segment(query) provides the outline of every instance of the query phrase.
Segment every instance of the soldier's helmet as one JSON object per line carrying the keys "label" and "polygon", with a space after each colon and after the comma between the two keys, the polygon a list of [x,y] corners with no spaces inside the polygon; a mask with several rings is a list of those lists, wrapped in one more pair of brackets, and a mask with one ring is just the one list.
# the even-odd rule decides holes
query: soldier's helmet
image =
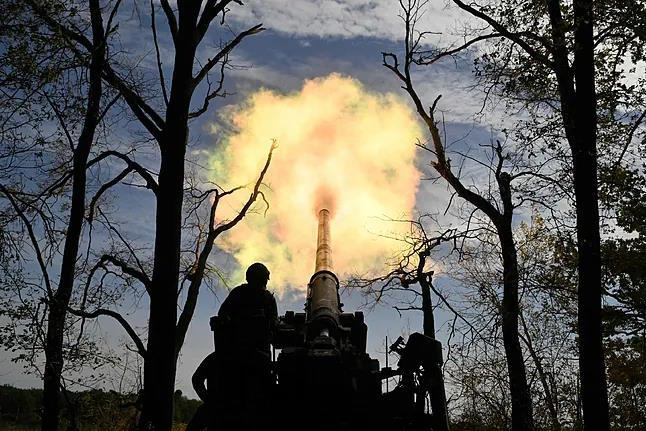
{"label": "soldier's helmet", "polygon": [[249,285],[258,285],[265,286],[269,278],[270,273],[266,266],[260,262],[256,262],[249,266],[246,272],[246,279]]}

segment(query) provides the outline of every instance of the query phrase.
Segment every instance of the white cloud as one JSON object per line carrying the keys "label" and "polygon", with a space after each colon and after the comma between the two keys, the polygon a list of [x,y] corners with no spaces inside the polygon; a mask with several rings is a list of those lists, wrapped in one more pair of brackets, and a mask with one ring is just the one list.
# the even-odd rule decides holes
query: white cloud
{"label": "white cloud", "polygon": [[[229,14],[231,18],[246,25],[252,25],[262,22],[266,28],[277,32],[304,37],[310,36],[321,37],[340,37],[344,38],[365,37],[399,40],[403,38],[404,27],[398,15],[400,11],[399,2],[391,0],[330,0],[308,1],[282,0],[247,0],[244,7],[234,7]],[[441,1],[433,1],[426,6],[426,11],[420,21],[420,28],[441,32],[447,32],[456,20],[453,12]]]}

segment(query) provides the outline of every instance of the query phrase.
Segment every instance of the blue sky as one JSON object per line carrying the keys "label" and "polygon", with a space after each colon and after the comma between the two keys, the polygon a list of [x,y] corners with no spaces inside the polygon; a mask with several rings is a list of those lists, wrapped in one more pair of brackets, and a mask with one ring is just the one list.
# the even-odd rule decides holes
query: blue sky
{"label": "blue sky", "polygon": [[[210,123],[221,122],[218,111],[224,106],[237,103],[261,87],[283,92],[298,90],[305,80],[337,73],[358,79],[365,88],[375,92],[393,92],[407,100],[396,79],[381,63],[381,51],[401,52],[403,25],[397,15],[397,2],[386,0],[321,1],[251,0],[244,6],[235,5],[227,16],[236,30],[262,22],[268,30],[244,41],[231,56],[234,64],[247,67],[228,71],[225,87],[233,96],[216,100],[205,115],[191,125],[191,151],[217,148],[218,139],[209,133]],[[446,120],[447,142],[455,148],[477,147],[477,143],[491,139],[491,125],[498,126],[505,121],[499,112],[486,112],[475,121],[474,116],[481,108],[483,94],[474,89],[469,58],[455,62],[449,61],[414,74],[418,89],[429,105],[439,92],[443,97],[440,107]],[[204,286],[182,353],[177,376],[177,387],[191,397],[195,396],[190,384],[190,377],[197,364],[212,350],[212,338],[208,323],[209,316],[214,315],[226,293],[225,287],[216,283],[215,295]],[[142,244],[152,244],[154,232],[154,200],[147,192],[123,185],[115,188],[113,204],[120,220],[129,221],[124,226],[125,235]],[[390,303],[377,306],[366,314],[370,354],[384,362],[383,345],[386,336],[393,340],[401,334],[421,329],[421,316],[415,313],[398,314]],[[148,16],[142,11],[142,21],[134,19],[128,8],[120,14],[119,41],[133,60],[152,71],[155,67]],[[459,39],[453,35],[459,26],[454,10],[445,9],[442,1],[431,2],[422,23],[443,35],[433,35],[428,43],[445,43]],[[422,182],[417,193],[417,208],[421,211],[442,211],[448,200],[449,193],[444,183]],[[37,379],[23,374],[21,367],[11,363],[7,352],[0,352],[0,382],[24,386],[41,386]],[[158,14],[157,18],[166,76],[170,76],[172,52],[163,14]],[[113,347],[123,338],[122,330],[106,319],[99,321],[96,331],[103,334]],[[239,265],[234,259],[224,253],[215,251],[212,259],[224,273],[232,273]],[[358,292],[344,294],[345,312],[361,309],[366,301]],[[304,301],[301,297],[289,296],[279,302],[279,312],[302,309]],[[143,331],[147,316],[145,299],[129,317]],[[138,150],[137,159],[154,169],[159,162],[153,150]],[[200,54],[206,57],[218,44],[218,35],[210,32]],[[125,125],[114,133],[126,146],[134,125]],[[424,175],[429,174],[429,155],[420,152],[417,163]],[[443,276],[435,281],[440,289],[451,290],[454,282]],[[450,317],[440,311],[436,318],[438,328]],[[447,333],[440,331],[439,338],[444,342]],[[463,173],[466,178],[471,174],[468,165]],[[110,172],[102,172],[103,179],[109,177]],[[234,285],[243,280],[231,280]],[[313,260],[315,256],[303,256]]]}

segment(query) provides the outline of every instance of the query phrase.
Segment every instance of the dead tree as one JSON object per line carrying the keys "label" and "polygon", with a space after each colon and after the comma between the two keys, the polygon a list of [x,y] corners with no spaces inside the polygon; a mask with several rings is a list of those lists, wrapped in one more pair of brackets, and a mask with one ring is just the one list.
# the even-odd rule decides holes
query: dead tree
{"label": "dead tree", "polygon": [[424,34],[416,33],[415,28],[420,12],[418,1],[405,2],[401,0],[402,14],[405,27],[405,53],[402,65],[395,53],[383,53],[383,64],[402,82],[402,87],[409,95],[420,117],[428,128],[433,148],[424,148],[435,155],[436,160],[431,163],[436,172],[450,185],[457,195],[486,215],[497,232],[503,263],[503,283],[504,289],[502,313],[502,327],[512,401],[512,428],[516,430],[533,430],[532,400],[527,380],[523,354],[519,339],[519,306],[518,263],[515,244],[512,231],[512,218],[515,206],[512,200],[512,186],[513,176],[504,169],[506,156],[500,143],[491,146],[497,160],[492,169],[497,186],[501,209],[496,202],[464,185],[461,179],[452,171],[451,162],[447,157],[435,117],[436,109],[440,96],[436,98],[431,107],[427,110],[415,89],[411,74],[411,68],[415,63],[415,56]]}

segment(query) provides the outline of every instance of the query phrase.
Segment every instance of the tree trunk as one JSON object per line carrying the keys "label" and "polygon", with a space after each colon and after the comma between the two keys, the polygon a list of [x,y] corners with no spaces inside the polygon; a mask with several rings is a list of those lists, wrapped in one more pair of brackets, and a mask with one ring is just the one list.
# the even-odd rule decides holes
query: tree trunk
{"label": "tree trunk", "polygon": [[42,404],[43,412],[41,428],[44,431],[53,431],[58,429],[60,409],[59,400],[63,362],[63,341],[66,315],[73,288],[77,257],[86,203],[85,199],[86,189],[86,166],[100,114],[100,105],[102,93],[101,73],[105,59],[105,49],[102,19],[98,0],[90,0],[94,50],[91,56],[87,109],[81,134],[74,152],[73,167],[71,209],[68,223],[58,286],[54,296],[50,298],[45,351],[46,360],[43,381],[43,395]]}
{"label": "tree trunk", "polygon": [[[173,396],[176,371],[175,350],[175,329],[177,313],[177,290],[179,274],[179,258],[181,234],[181,212],[183,197],[184,162],[183,145],[174,145],[173,152],[163,151],[159,180],[159,191],[157,203],[155,256],[150,301],[147,353],[144,362],[144,396],[141,420],[142,428],[158,431],[171,429],[173,413]],[[186,135],[186,128],[178,129],[178,135],[182,134]]]}
{"label": "tree trunk", "polygon": [[508,217],[502,225],[497,227],[503,259],[503,290],[502,313],[502,333],[508,371],[512,404],[512,430],[533,430],[533,412],[531,394],[527,383],[525,366],[519,339],[518,323],[519,309],[518,302],[519,298],[518,291],[519,278],[516,247],[513,238],[511,224],[511,217]]}
{"label": "tree trunk", "polygon": [[155,431],[170,430],[172,426],[173,408],[173,398],[176,370],[176,357],[175,334],[177,314],[177,288],[179,280],[179,269],[181,234],[181,214],[183,201],[184,159],[188,131],[185,123],[175,128],[168,127],[162,150],[156,217],[155,257],[151,286],[147,352],[144,364],[144,395],[141,421],[144,430],[151,426]]}
{"label": "tree trunk", "polygon": [[579,337],[579,364],[581,373],[582,403],[585,430],[609,430],[608,400],[602,339],[602,323],[601,316],[602,298],[598,198],[597,194],[597,165],[596,148],[579,148],[573,153],[577,221],[578,265],[578,315]]}
{"label": "tree trunk", "polygon": [[603,349],[601,312],[602,300],[600,247],[600,230],[598,200],[596,130],[597,126],[592,2],[591,0],[575,0],[573,6],[575,30],[574,56],[576,88],[576,106],[572,106],[575,123],[575,141],[572,145],[576,204],[578,256],[578,293],[579,359],[582,389],[582,402],[585,430],[610,430],[608,400]]}
{"label": "tree trunk", "polygon": [[[510,393],[512,401],[512,431],[525,430],[530,431],[534,429],[532,399],[526,376],[526,371],[519,336],[519,281],[517,253],[512,228],[513,207],[510,174],[501,171],[496,177],[503,206],[503,214],[494,220],[500,243],[503,266],[502,332],[510,386]],[[502,150],[498,147],[498,156],[502,162]]]}
{"label": "tree trunk", "polygon": [[197,19],[197,11],[194,16],[185,17],[180,13],[180,24],[183,18],[189,21],[186,26],[179,28],[171,91],[161,143],[161,165],[158,179],[159,183],[157,199],[153,274],[151,285],[147,354],[144,363],[144,393],[140,427],[145,430],[170,431],[172,427],[175,377],[176,373],[176,350],[177,292],[179,281],[179,274],[184,178],[184,158],[189,135],[187,126],[189,109],[192,92],[192,74],[195,51],[191,21]]}

